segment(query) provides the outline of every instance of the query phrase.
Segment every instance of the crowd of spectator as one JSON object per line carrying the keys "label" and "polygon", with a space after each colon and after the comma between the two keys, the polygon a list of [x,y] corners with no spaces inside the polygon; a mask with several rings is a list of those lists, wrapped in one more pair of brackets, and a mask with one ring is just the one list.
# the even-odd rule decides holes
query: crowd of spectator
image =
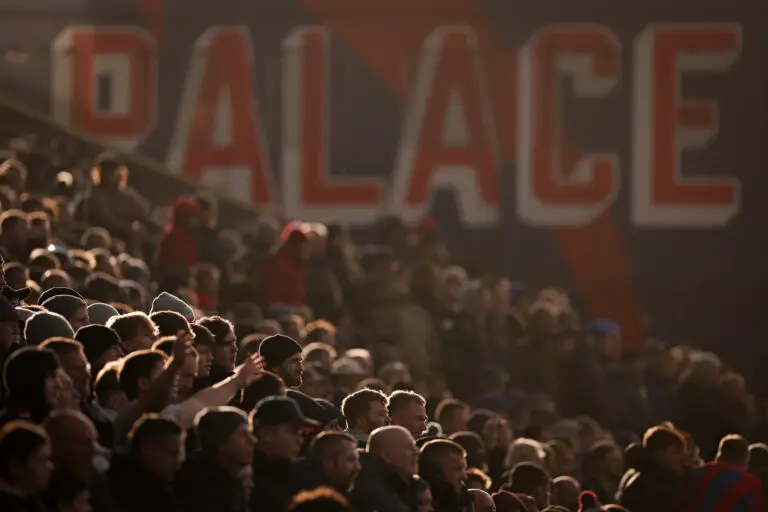
{"label": "crowd of spectator", "polygon": [[551,286],[535,288],[486,272],[473,272],[453,260],[433,220],[410,227],[395,218],[384,219],[373,229],[376,245],[357,246],[343,226],[264,219],[254,231],[239,232],[218,227],[215,201],[203,195],[180,197],[169,209],[153,209],[128,184],[129,170],[116,155],[103,154],[81,175],[62,170],[50,184],[28,179],[37,171],[10,149],[0,165],[0,252],[4,258],[0,304],[0,359],[3,381],[0,421],[0,510],[7,512],[206,512],[357,511],[361,512],[580,511],[680,512],[685,511],[762,511],[768,468],[768,417],[765,406],[748,392],[743,378],[712,354],[650,338],[642,348],[623,348],[620,327],[609,319],[585,318],[572,304],[567,290]]}

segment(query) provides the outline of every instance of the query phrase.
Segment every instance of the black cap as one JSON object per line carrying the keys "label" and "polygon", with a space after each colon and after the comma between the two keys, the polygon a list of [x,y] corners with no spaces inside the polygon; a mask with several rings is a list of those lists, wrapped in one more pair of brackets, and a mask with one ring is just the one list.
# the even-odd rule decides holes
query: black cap
{"label": "black cap", "polygon": [[85,354],[87,359],[92,362],[105,353],[110,348],[120,344],[121,340],[116,331],[101,325],[92,324],[81,328],[76,333],[74,339],[83,345]]}
{"label": "black cap", "polygon": [[302,352],[302,347],[294,340],[288,336],[280,334],[275,334],[264,339],[259,346],[259,353],[264,359],[267,368],[273,368],[278,366],[294,354]]}
{"label": "black cap", "polygon": [[261,427],[276,426],[282,424],[289,424],[310,429],[317,429],[321,426],[318,422],[308,418],[304,415],[296,403],[292,399],[281,396],[273,396],[262,399],[256,406],[252,414],[252,422],[254,430]]}
{"label": "black cap", "polygon": [[14,304],[10,300],[3,296],[0,296],[0,322],[9,322],[14,321],[19,322],[20,320],[18,313]]}
{"label": "black cap", "polygon": [[6,298],[16,305],[19,305],[23,301],[28,298],[31,293],[30,288],[26,287],[18,289],[14,289],[7,285],[3,285],[0,289],[0,295]]}

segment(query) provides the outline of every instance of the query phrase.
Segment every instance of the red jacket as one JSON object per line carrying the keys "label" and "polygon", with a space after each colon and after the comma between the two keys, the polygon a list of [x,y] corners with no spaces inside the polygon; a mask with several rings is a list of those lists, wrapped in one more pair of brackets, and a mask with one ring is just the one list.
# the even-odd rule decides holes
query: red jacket
{"label": "red jacket", "polygon": [[190,199],[180,198],[175,202],[173,210],[173,219],[169,224],[163,237],[160,242],[156,257],[157,264],[161,267],[172,267],[177,266],[194,267],[198,262],[197,245],[190,221],[194,216],[200,213],[200,207]]}
{"label": "red jacket", "polygon": [[272,257],[267,260],[264,266],[261,281],[260,306],[265,309],[277,304],[296,306],[304,305],[306,300],[306,271],[304,263],[300,258],[301,245],[292,243],[284,244]]}

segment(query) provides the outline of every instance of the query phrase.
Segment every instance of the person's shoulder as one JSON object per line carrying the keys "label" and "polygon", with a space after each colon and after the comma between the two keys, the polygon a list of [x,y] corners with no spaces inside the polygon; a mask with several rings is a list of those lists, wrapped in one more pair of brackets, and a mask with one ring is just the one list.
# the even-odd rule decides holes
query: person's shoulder
{"label": "person's shoulder", "polygon": [[743,476],[751,489],[763,489],[764,485],[761,479],[757,476],[747,471],[743,471]]}

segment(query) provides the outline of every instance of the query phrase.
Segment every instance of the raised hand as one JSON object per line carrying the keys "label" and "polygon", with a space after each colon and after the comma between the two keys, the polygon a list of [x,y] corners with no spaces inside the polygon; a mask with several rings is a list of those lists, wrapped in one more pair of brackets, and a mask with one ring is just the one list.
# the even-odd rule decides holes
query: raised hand
{"label": "raised hand", "polygon": [[186,357],[194,353],[191,336],[189,332],[179,331],[173,344],[171,353],[172,355],[172,362],[178,365],[182,364]]}
{"label": "raised hand", "polygon": [[250,356],[245,360],[244,364],[237,368],[235,372],[235,378],[242,387],[245,387],[261,378],[264,372],[264,360],[260,355],[256,354],[251,356]]}

